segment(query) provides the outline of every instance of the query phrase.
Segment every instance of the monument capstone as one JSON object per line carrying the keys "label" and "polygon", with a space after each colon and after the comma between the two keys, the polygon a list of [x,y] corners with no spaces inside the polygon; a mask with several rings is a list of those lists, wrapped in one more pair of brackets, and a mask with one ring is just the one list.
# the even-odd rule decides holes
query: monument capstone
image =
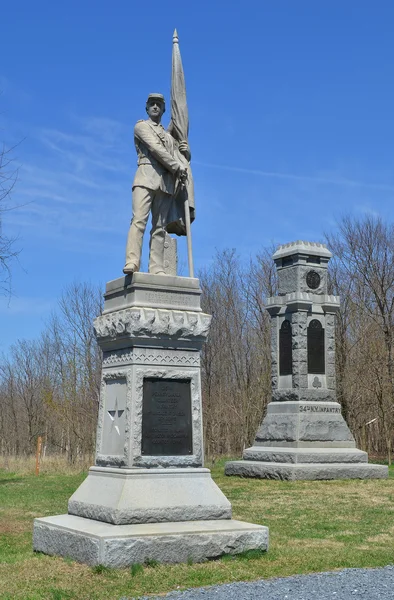
{"label": "monument capstone", "polygon": [[[141,178],[160,171],[160,178],[144,191],[133,192],[133,220],[128,237],[126,275],[107,283],[103,313],[94,322],[97,341],[103,352],[102,375],[96,446],[96,460],[87,477],[68,502],[68,514],[35,519],[33,542],[35,550],[50,554],[66,556],[87,564],[120,567],[152,559],[162,562],[201,561],[228,553],[235,554],[252,549],[268,550],[268,527],[232,520],[230,503],[212,479],[209,469],[204,468],[201,385],[200,351],[209,331],[211,316],[201,311],[199,280],[193,277],[190,238],[191,186],[184,184],[191,170],[187,167],[177,168],[181,143],[188,157],[186,105],[180,101],[172,110],[172,130],[179,133],[169,141],[170,134],[163,135],[146,122],[137,143]],[[190,277],[176,276],[176,249],[164,230],[184,230],[188,236]],[[139,272],[142,235],[150,209],[153,221],[149,273]],[[172,103],[185,97],[184,90],[177,89],[182,76],[177,38],[174,34]],[[158,94],[154,94],[148,110],[161,116],[163,105]],[[170,217],[165,202],[177,202],[178,221]],[[162,187],[163,178],[167,180],[169,194]]]}
{"label": "monument capstone", "polygon": [[336,398],[335,369],[335,313],[340,309],[339,297],[328,295],[327,276],[327,266],[332,254],[324,244],[298,241],[280,246],[273,256],[277,269],[278,281],[278,295],[267,299],[266,307],[271,317],[272,401],[268,404],[267,412],[257,433],[254,445],[243,452],[243,460],[227,462],[225,468],[226,475],[286,480],[299,479],[385,478],[389,475],[387,467],[368,463],[367,453],[356,448],[355,441],[341,413],[341,408]]}

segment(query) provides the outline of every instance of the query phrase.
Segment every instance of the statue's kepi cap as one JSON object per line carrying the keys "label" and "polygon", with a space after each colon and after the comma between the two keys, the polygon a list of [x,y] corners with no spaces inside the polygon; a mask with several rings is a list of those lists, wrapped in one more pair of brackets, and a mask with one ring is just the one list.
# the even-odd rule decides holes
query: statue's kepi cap
{"label": "statue's kepi cap", "polygon": [[151,100],[160,100],[165,106],[165,100],[164,95],[157,93],[150,93],[147,99],[147,103]]}

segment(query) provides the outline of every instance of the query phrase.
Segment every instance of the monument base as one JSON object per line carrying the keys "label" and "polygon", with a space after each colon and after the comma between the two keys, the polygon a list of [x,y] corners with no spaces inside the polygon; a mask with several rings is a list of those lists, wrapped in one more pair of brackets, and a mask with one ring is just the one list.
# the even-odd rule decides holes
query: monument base
{"label": "monument base", "polygon": [[205,468],[153,468],[149,469],[139,468],[121,469],[117,468],[91,467],[88,476],[71,497],[68,504],[68,514],[118,525],[201,520],[231,519],[231,505],[211,477],[210,470]]}
{"label": "monument base", "polygon": [[388,467],[383,465],[379,465],[364,463],[344,462],[340,463],[328,462],[303,463],[275,462],[264,462],[253,460],[228,461],[225,466],[225,474],[230,476],[235,475],[242,477],[247,477],[278,480],[326,480],[349,479],[382,479],[388,477]]}
{"label": "monument base", "polygon": [[135,563],[144,563],[147,559],[165,563],[200,562],[227,554],[236,554],[253,549],[268,550],[268,527],[232,520],[207,520],[182,522],[148,523],[136,525],[114,525],[71,515],[60,515],[51,517],[35,519],[34,525],[33,542],[34,550],[47,554],[67,557],[92,566],[100,564],[109,567],[126,567]]}
{"label": "monument base", "polygon": [[356,448],[354,439],[341,413],[341,406],[336,402],[306,402],[284,401],[270,403],[267,408],[267,413],[259,429],[253,446],[244,450],[243,460],[226,462],[225,475],[283,480],[323,480],[346,479],[379,479],[388,477],[388,466],[368,464],[368,454]]}

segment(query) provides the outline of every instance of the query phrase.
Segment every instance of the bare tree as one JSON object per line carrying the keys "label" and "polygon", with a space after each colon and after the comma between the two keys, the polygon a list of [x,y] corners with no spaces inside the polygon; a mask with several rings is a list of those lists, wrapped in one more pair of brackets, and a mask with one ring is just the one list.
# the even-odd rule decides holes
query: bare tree
{"label": "bare tree", "polygon": [[[267,321],[264,317],[260,303],[261,280],[256,278],[256,269],[262,269],[258,264],[243,265],[233,249],[216,253],[215,261],[211,268],[200,273],[200,280],[203,293],[203,310],[213,315],[211,330],[202,355],[204,423],[205,444],[208,455],[213,456],[238,452],[252,442],[269,396],[270,380],[269,345],[267,331]],[[255,304],[258,295],[259,305]]]}
{"label": "bare tree", "polygon": [[[356,357],[358,349],[363,348],[362,356],[368,358],[358,382],[359,389],[365,384],[360,397],[368,397],[373,390],[385,438],[389,462],[391,462],[391,443],[394,424],[394,362],[393,358],[394,330],[394,226],[378,218],[368,216],[363,219],[343,218],[338,225],[338,233],[327,236],[328,242],[336,257],[336,284],[342,295],[342,319],[348,320],[351,314],[353,325],[339,342],[344,345],[340,354],[342,362],[339,374],[340,386],[345,386],[346,357]],[[346,407],[349,402],[349,396],[342,391],[341,395]],[[367,377],[373,368],[373,387]],[[379,355],[379,361],[374,360]],[[368,342],[365,347],[366,338]]]}
{"label": "bare tree", "polygon": [[80,455],[92,452],[94,448],[98,406],[101,366],[101,352],[95,340],[92,320],[102,312],[102,291],[86,283],[79,284],[75,283],[66,289],[61,296],[57,313],[52,316],[46,334],[51,351],[54,371],[52,379],[52,410],[56,415],[57,420],[62,424],[62,435],[55,440],[61,450],[66,452],[68,459],[72,462]]}
{"label": "bare tree", "polygon": [[34,452],[37,435],[44,435],[47,450],[64,454],[70,462],[92,453],[94,449],[97,418],[101,364],[101,352],[95,340],[92,321],[101,312],[101,292],[89,284],[74,284],[65,290],[59,302],[59,309],[52,317],[41,337],[35,341],[18,341],[0,362],[0,448],[3,454],[28,454]]}
{"label": "bare tree", "polygon": [[13,208],[10,203],[11,194],[17,181],[18,173],[18,169],[14,167],[12,153],[15,147],[7,148],[4,143],[0,149],[0,290],[4,293],[9,293],[11,280],[11,270],[10,266],[13,259],[19,254],[14,245],[15,239],[4,234],[2,223],[3,213]]}

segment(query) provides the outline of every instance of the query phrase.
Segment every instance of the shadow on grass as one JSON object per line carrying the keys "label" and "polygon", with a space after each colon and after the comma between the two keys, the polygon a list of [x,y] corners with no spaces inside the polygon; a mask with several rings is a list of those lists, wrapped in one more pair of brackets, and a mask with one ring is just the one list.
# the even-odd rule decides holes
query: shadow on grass
{"label": "shadow on grass", "polygon": [[9,478],[1,478],[0,476],[0,485],[16,483],[20,483],[24,481],[24,479],[23,477]]}
{"label": "shadow on grass", "polygon": [[230,562],[235,560],[242,561],[256,560],[268,555],[267,554],[267,550],[252,549],[240,553],[234,554],[223,554],[219,556],[213,558],[209,558],[208,561],[214,561],[221,560],[225,562]]}

